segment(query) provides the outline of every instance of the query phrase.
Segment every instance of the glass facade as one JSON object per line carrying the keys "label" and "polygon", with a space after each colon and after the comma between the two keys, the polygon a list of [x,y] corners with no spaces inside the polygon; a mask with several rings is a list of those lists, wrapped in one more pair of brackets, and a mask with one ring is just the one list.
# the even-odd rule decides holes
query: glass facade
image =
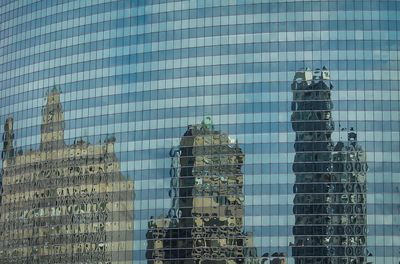
{"label": "glass facade", "polygon": [[252,237],[243,232],[244,201],[243,188],[243,174],[241,170],[243,163],[244,156],[241,150],[229,136],[214,130],[211,120],[208,116],[200,125],[189,126],[181,140],[179,148],[170,150],[173,158],[171,170],[171,186],[170,195],[172,199],[172,207],[168,213],[168,218],[153,219],[149,222],[148,247],[147,259],[157,262],[165,261],[175,263],[183,260],[193,263],[256,263],[256,250],[252,246]]}
{"label": "glass facade", "polygon": [[292,114],[291,118],[293,131],[297,132],[294,147],[296,152],[293,167],[296,177],[293,190],[295,194],[293,211],[295,216],[293,255],[296,263],[365,263],[368,252],[366,246],[366,236],[368,232],[366,224],[366,173],[368,169],[365,153],[357,142],[357,135],[352,127],[348,133],[346,146],[340,140],[336,145],[332,141],[332,134],[335,127],[332,118],[332,107],[331,90],[334,86],[329,82],[330,76],[329,72],[325,66],[322,70],[318,69],[314,71],[307,69],[296,73],[292,86],[293,93]]}
{"label": "glass facade", "polygon": [[25,263],[28,259],[35,263],[81,262],[94,263],[380,263],[399,264],[400,258],[400,127],[399,79],[400,1],[354,0],[313,1],[291,0],[180,1],[152,0],[145,1],[3,0],[0,4],[0,120],[3,137],[1,146],[0,263]]}
{"label": "glass facade", "polygon": [[47,97],[47,102],[42,111],[41,141],[39,150],[31,150],[24,152],[20,150],[16,153],[13,146],[14,129],[12,117],[6,120],[3,152],[2,195],[0,214],[1,249],[0,254],[1,263],[132,263],[133,207],[133,183],[122,176],[114,149],[114,141],[111,137],[101,145],[91,145],[80,138],[68,147],[64,143],[64,123],[59,91],[54,87]]}

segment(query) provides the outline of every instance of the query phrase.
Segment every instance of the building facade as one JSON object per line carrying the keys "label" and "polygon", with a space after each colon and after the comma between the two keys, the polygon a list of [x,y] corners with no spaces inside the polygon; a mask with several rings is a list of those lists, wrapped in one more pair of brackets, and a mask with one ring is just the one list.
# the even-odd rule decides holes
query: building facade
{"label": "building facade", "polygon": [[151,263],[258,263],[256,250],[253,246],[252,237],[243,232],[244,201],[243,188],[243,174],[241,170],[243,164],[244,156],[239,146],[226,134],[215,130],[210,118],[206,118],[201,124],[190,125],[182,138],[178,149],[172,149],[171,154],[178,162],[173,162],[171,184],[172,207],[169,212],[169,218],[160,218],[152,219],[149,223],[147,256]]}
{"label": "building facade", "polygon": [[[355,261],[398,264],[400,256],[400,221],[399,217],[400,189],[399,54],[400,2],[396,0],[338,0],[326,1],[304,0],[263,0],[205,1],[183,0],[114,1],[44,0],[39,1],[3,0],[0,4],[0,122],[3,134],[2,188],[2,201],[10,205],[0,216],[0,225],[9,238],[17,227],[6,225],[9,220],[17,221],[15,195],[33,190],[38,187],[27,187],[11,193],[10,184],[22,186],[26,183],[11,183],[11,160],[32,155],[43,155],[43,164],[50,159],[53,148],[108,148],[121,176],[134,189],[135,197],[127,208],[132,208],[134,215],[130,250],[134,263],[147,263],[149,222],[152,217],[161,221],[160,226],[171,226],[165,214],[171,209],[171,165],[170,148],[180,145],[189,125],[198,124],[208,115],[212,118],[216,131],[222,131],[235,140],[246,157],[241,167],[243,182],[242,222],[243,234],[250,234],[259,259],[267,263],[284,258],[287,263],[294,264],[307,258],[308,253],[301,247],[302,229],[314,228],[317,217],[300,210],[301,206],[318,198],[315,189],[304,195],[300,191],[301,174],[309,174],[307,186],[329,186],[328,179],[347,192],[321,193],[320,209],[344,210],[340,219],[330,210],[331,220],[324,219],[322,226],[331,221],[336,221],[335,229],[320,228],[313,238],[318,244],[309,244],[316,260],[330,261],[334,249],[338,259],[344,257],[340,252],[356,243],[363,253]],[[330,114],[320,125],[335,124],[310,134],[325,137],[322,143],[330,145],[329,151],[319,151],[321,138],[309,144],[316,148],[303,155],[316,170],[311,172],[300,161],[302,143],[296,138],[310,136],[293,127],[291,105],[296,100],[291,85],[296,72],[307,67],[321,69],[325,65],[330,71],[330,78],[335,88],[329,89],[331,105],[323,111]],[[43,108],[54,84],[62,90],[59,100],[62,105],[64,122],[49,128],[42,119]],[[1,242],[21,244],[23,240],[15,237]],[[300,126],[312,117],[303,115],[296,122]],[[52,243],[46,235],[40,235],[44,240],[40,246]],[[347,226],[354,227],[348,235],[340,231]],[[350,235],[357,228],[365,228],[362,234]],[[318,98],[328,95],[328,90],[322,90]],[[326,181],[316,183],[314,176]],[[317,172],[325,167],[332,171]],[[18,246],[21,255],[25,246]],[[31,252],[27,256],[40,256]],[[22,161],[17,166],[26,167]],[[117,230],[129,230],[121,226]]]}
{"label": "building facade", "polygon": [[366,245],[367,225],[366,202],[366,173],[368,168],[365,153],[357,143],[357,135],[353,131],[348,133],[348,141],[346,145],[340,141],[335,144],[332,140],[332,134],[335,128],[332,118],[333,103],[331,97],[331,91],[334,87],[330,81],[330,75],[328,68],[313,70],[307,69],[296,73],[292,86],[293,96],[291,121],[293,129],[296,133],[296,140],[294,146],[296,153],[293,165],[293,171],[296,176],[294,187],[294,206],[293,211],[295,216],[293,256],[297,264],[316,263],[366,263],[368,253]]}
{"label": "building facade", "polygon": [[122,176],[114,150],[114,143],[112,139],[100,145],[90,145],[82,139],[69,146],[64,143],[64,117],[60,100],[60,92],[54,87],[47,97],[47,103],[42,112],[41,141],[39,150],[31,150],[25,153],[21,150],[15,151],[13,145],[14,138],[13,119],[8,118],[4,127],[2,194],[0,206],[0,263],[9,263],[133,263],[132,244],[133,218],[133,181],[128,181]]}

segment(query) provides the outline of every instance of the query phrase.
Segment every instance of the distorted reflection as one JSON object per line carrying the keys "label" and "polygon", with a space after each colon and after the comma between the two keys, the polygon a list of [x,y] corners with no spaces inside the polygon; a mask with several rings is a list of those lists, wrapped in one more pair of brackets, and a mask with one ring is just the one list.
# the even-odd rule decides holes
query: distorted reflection
{"label": "distorted reflection", "polygon": [[172,163],[171,172],[171,191],[172,205],[168,216],[150,220],[147,236],[148,242],[147,258],[150,263],[256,263],[256,251],[253,245],[251,234],[245,233],[243,229],[244,200],[243,187],[243,174],[241,170],[244,158],[244,154],[236,142],[232,141],[227,134],[215,131],[210,118],[206,118],[200,125],[190,125],[181,140],[179,147],[171,150]]}
{"label": "distorted reflection", "polygon": [[296,264],[322,263],[326,264],[353,263],[366,263],[368,253],[366,247],[367,224],[366,209],[366,174],[368,170],[365,153],[357,142],[357,135],[351,130],[348,134],[348,141],[334,143],[330,137],[335,128],[331,113],[333,106],[331,98],[331,91],[333,87],[329,80],[330,78],[329,71],[325,68],[312,71],[308,69],[296,73],[292,86],[293,96],[291,121],[293,129],[296,133],[296,142],[294,146],[296,153],[293,168],[296,178],[294,188],[295,197],[294,202],[295,225],[293,231],[295,242],[292,252]]}
{"label": "distorted reflection", "polygon": [[104,144],[92,145],[82,140],[78,140],[72,145],[66,145],[64,141],[64,116],[60,99],[60,90],[55,88],[47,95],[47,103],[43,108],[40,150],[15,153],[13,145],[13,118],[8,118],[4,127],[2,191],[0,210],[0,263],[127,263],[133,261],[133,182],[128,180],[121,174],[119,164],[114,152],[114,139],[108,139]]}

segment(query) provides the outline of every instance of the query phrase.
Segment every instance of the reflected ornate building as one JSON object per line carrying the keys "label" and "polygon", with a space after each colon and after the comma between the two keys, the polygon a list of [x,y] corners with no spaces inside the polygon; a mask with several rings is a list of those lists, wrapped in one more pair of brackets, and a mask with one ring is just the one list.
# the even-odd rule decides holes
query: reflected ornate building
{"label": "reflected ornate building", "polygon": [[149,221],[147,257],[150,263],[252,263],[256,261],[256,252],[252,244],[252,236],[243,232],[244,197],[243,190],[243,174],[241,170],[244,158],[244,154],[235,142],[230,139],[228,135],[214,130],[211,119],[206,118],[202,124],[189,126],[181,141],[178,149],[170,151],[173,158],[173,165],[171,169],[171,196],[173,201],[168,218],[153,219]]}
{"label": "reflected ornate building", "polygon": [[330,137],[334,129],[334,125],[331,115],[333,105],[331,99],[331,91],[333,87],[329,81],[330,77],[328,71],[325,67],[321,70],[312,71],[307,69],[296,73],[292,87],[293,95],[292,112],[292,126],[296,134],[295,149],[296,153],[293,168],[296,178],[294,188],[295,195],[294,202],[295,225],[293,231],[295,238],[295,244],[293,248],[293,255],[296,264],[322,263],[326,264],[353,263],[366,263],[367,252],[366,247],[367,220],[366,215],[366,177],[367,167],[365,153],[357,143],[355,133],[351,131],[348,135],[348,143],[339,142],[335,145]]}
{"label": "reflected ornate building", "polygon": [[124,178],[120,171],[119,163],[114,152],[114,139],[109,139],[103,144],[91,145],[81,139],[72,145],[65,145],[64,140],[64,118],[58,89],[54,88],[47,97],[47,103],[43,109],[40,150],[16,153],[13,146],[13,118],[8,118],[4,127],[2,191],[0,210],[0,263],[133,263],[133,183]]}

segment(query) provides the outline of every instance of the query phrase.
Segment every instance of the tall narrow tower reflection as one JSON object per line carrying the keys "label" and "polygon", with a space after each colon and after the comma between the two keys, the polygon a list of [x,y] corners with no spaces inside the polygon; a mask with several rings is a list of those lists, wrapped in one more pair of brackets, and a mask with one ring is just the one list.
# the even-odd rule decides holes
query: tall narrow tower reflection
{"label": "tall narrow tower reflection", "polygon": [[330,137],[334,129],[334,125],[331,114],[333,106],[331,99],[331,91],[333,87],[329,81],[330,77],[328,70],[325,68],[312,71],[308,69],[296,73],[292,86],[293,95],[292,112],[292,126],[296,134],[295,149],[296,153],[293,168],[296,178],[294,188],[295,197],[294,202],[295,225],[293,231],[295,242],[292,253],[296,264],[315,263],[333,264],[346,263],[365,263],[367,254],[366,245],[366,174],[367,168],[365,154],[356,140],[356,135],[352,130],[348,135],[348,144],[339,142],[335,145]]}

